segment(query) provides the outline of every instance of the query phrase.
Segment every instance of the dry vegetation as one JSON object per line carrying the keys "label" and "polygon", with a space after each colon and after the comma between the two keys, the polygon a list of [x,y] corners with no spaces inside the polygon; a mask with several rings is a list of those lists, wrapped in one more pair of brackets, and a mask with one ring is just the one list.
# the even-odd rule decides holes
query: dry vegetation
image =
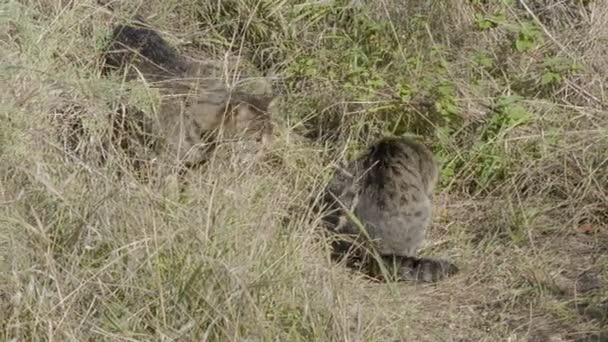
{"label": "dry vegetation", "polygon": [[[608,341],[608,63],[608,2],[604,0],[530,0],[521,2],[502,0],[442,1],[166,0],[112,2],[114,13],[92,0],[25,0],[0,3],[0,335],[7,341],[52,340],[379,341]],[[182,51],[198,59],[240,62],[240,72],[269,79],[281,100],[276,114],[279,130],[266,160],[235,160],[227,150],[206,167],[193,171],[178,185],[170,165],[156,165],[144,179],[131,170],[127,154],[107,142],[112,130],[106,118],[122,104],[151,111],[160,98],[144,84],[123,81],[120,75],[101,76],[100,59],[113,23],[127,21],[139,13]],[[331,160],[350,157],[377,136],[409,132],[424,136],[442,161],[442,185],[437,191],[435,221],[423,253],[451,258],[462,268],[457,276],[435,285],[373,284],[329,261],[318,218],[307,206],[331,173]],[[87,133],[77,140],[65,139],[63,114],[81,118]]]}

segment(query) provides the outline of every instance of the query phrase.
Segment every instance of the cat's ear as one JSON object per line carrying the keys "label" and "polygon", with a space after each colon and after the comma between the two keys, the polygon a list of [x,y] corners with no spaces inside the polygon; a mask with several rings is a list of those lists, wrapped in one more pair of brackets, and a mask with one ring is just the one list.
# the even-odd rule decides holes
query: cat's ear
{"label": "cat's ear", "polygon": [[268,112],[272,112],[272,107],[276,106],[277,101],[277,97],[273,95],[266,95],[264,96],[259,96],[257,99],[258,105],[260,108],[258,109]]}

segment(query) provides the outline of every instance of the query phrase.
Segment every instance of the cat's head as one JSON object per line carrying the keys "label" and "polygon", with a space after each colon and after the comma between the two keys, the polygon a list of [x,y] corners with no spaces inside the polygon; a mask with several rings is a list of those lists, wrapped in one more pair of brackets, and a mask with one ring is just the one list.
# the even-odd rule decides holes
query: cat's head
{"label": "cat's head", "polygon": [[232,100],[230,100],[228,108],[228,117],[225,124],[226,128],[246,139],[252,138],[265,144],[272,142],[273,138],[273,119],[272,108],[276,102],[276,97],[270,96],[242,95],[236,95]]}

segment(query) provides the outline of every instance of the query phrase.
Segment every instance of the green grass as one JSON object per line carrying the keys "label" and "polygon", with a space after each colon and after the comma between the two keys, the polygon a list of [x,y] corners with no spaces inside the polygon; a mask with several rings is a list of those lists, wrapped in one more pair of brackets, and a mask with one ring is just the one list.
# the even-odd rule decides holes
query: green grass
{"label": "green grass", "polygon": [[[114,13],[103,9],[94,1],[38,1],[10,1],[0,5],[0,323],[3,340],[77,340],[350,341],[497,341],[601,341],[608,335],[608,112],[604,107],[608,65],[605,59],[608,8],[600,1],[527,1],[528,9],[513,1],[429,1],[418,4],[386,0],[349,8],[349,1],[236,0],[222,1],[156,1],[113,3]],[[108,143],[111,130],[108,116],[120,103],[150,111],[160,98],[144,84],[101,76],[100,57],[113,23],[126,21],[139,13],[180,50],[198,59],[239,61],[239,72],[268,79],[280,100],[276,111],[277,139],[263,161],[236,161],[223,152],[208,167],[189,173],[181,186],[169,165],[155,165],[147,182],[130,171],[126,154]],[[451,258],[462,269],[459,275],[435,285],[373,284],[330,261],[319,218],[308,206],[331,174],[331,163],[351,158],[379,136],[417,134],[430,144],[441,162],[441,185],[436,194],[434,223],[422,254]],[[79,116],[87,130],[86,136],[67,148],[60,113]]]}

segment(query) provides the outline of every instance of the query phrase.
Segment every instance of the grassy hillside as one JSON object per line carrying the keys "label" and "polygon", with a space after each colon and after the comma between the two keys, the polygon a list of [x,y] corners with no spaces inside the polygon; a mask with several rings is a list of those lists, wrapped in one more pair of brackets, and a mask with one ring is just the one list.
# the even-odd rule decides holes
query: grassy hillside
{"label": "grassy hillside", "polygon": [[[0,332],[6,341],[52,340],[373,341],[608,341],[608,71],[608,4],[605,0],[449,1],[160,0],[112,2],[113,12],[90,0],[11,0],[0,4]],[[153,112],[160,95],[142,83],[123,81],[120,75],[101,76],[101,56],[114,23],[126,23],[138,13],[184,53],[200,59],[238,65],[239,73],[268,80],[280,100],[276,109],[277,138],[264,161],[236,160],[225,150],[208,166],[187,175],[183,193],[170,165],[156,165],[145,181],[131,170],[126,153],[108,142],[113,129],[106,118],[123,104]],[[442,163],[434,222],[422,253],[451,259],[462,269],[457,276],[434,285],[374,284],[330,261],[318,217],[307,205],[331,175],[332,162],[350,159],[378,136],[417,134],[430,144]],[[86,133],[74,139],[69,130],[72,118],[81,119]]]}

